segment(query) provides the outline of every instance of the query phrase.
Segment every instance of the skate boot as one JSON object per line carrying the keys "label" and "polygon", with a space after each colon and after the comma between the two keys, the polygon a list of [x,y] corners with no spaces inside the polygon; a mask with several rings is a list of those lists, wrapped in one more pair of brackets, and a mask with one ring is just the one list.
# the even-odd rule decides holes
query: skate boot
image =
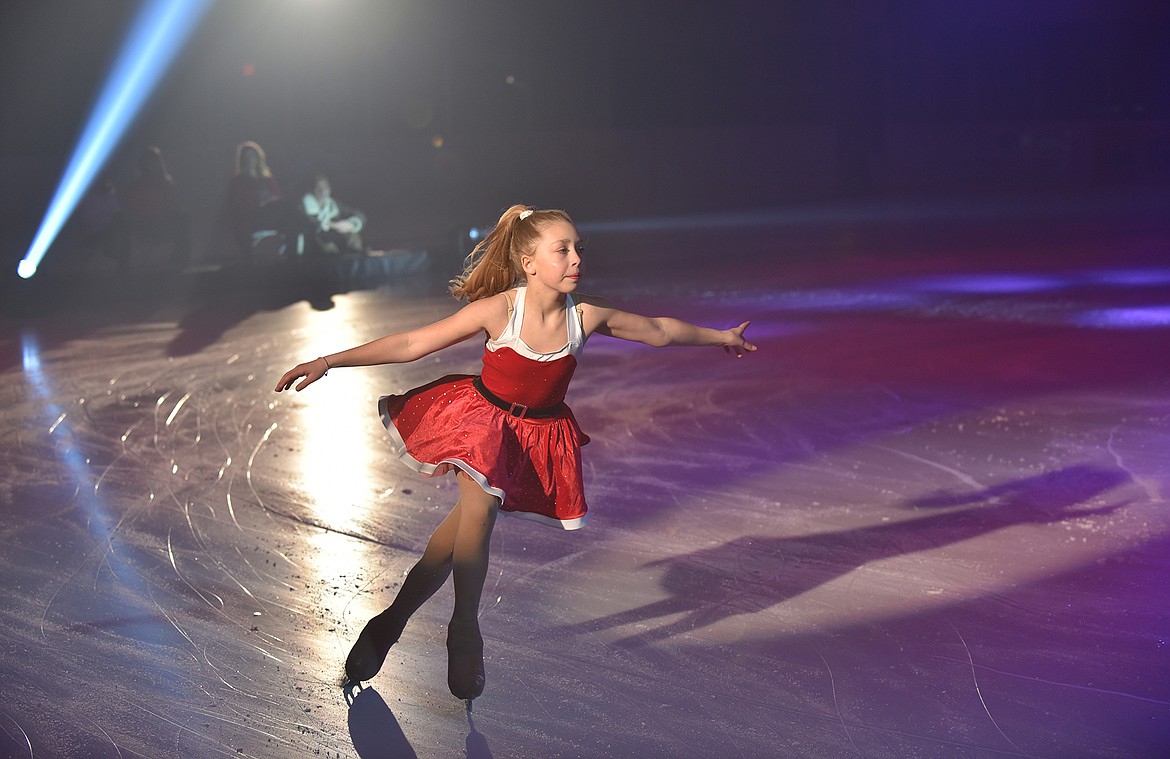
{"label": "skate boot", "polygon": [[455,697],[469,701],[477,697],[483,692],[485,685],[485,675],[483,657],[483,642],[477,622],[473,620],[469,622],[454,622],[449,626],[447,642],[448,654],[448,683],[450,691]]}
{"label": "skate boot", "polygon": [[363,629],[348,655],[345,666],[347,680],[354,683],[372,679],[381,668],[390,649],[398,640],[405,625],[405,620],[398,620],[389,608],[370,620]]}

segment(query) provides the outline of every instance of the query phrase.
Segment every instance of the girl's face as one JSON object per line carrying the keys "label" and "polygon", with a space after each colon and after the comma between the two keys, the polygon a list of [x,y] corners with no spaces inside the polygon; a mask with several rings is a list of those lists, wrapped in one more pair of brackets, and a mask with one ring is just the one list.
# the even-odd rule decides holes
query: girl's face
{"label": "girl's face", "polygon": [[565,221],[558,220],[550,223],[542,230],[540,239],[533,253],[522,257],[521,264],[527,276],[529,286],[542,285],[561,293],[568,293],[575,290],[581,275],[583,246],[573,225]]}

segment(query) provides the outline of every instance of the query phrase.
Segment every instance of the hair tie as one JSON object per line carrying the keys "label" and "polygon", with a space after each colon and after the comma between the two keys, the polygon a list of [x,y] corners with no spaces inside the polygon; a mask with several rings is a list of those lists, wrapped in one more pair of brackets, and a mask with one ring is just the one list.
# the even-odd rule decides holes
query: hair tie
{"label": "hair tie", "polygon": [[519,220],[524,220],[530,216],[535,212],[531,209],[527,209],[522,211],[519,216]]}

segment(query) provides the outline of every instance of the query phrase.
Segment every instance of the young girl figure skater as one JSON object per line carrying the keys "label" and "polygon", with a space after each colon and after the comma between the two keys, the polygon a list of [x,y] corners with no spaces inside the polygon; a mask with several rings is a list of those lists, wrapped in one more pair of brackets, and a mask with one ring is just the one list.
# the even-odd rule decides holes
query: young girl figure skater
{"label": "young girl figure skater", "polygon": [[564,529],[578,529],[586,520],[580,449],[588,440],[563,400],[586,339],[595,333],[651,345],[719,346],[738,357],[757,348],[743,338],[748,322],[726,330],[704,328],[671,318],[649,318],[620,310],[602,298],[574,294],[581,278],[583,249],[573,222],[565,212],[517,205],[509,208],[469,258],[467,268],[452,284],[451,293],[469,303],[452,316],[416,330],[388,335],[363,345],[301,363],[281,376],[275,391],[302,390],[335,368],[410,362],[477,335],[487,335],[481,375],[449,375],[403,394],[381,397],[378,410],[402,462],[428,476],[455,473],[460,493],[456,505],[438,526],[390,606],[367,623],[346,659],[345,672],[350,684],[373,678],[413,613],[453,575],[455,602],[447,636],[449,689],[457,698],[471,700],[483,692],[485,678],[478,610],[487,570],[490,538],[498,511]]}

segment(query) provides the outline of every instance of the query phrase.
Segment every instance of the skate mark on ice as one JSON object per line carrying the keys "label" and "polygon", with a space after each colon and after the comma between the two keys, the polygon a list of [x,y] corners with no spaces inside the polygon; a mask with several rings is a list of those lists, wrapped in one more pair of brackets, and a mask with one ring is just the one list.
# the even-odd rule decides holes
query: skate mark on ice
{"label": "skate mark on ice", "polygon": [[978,680],[976,669],[970,649],[962,635],[952,622],[950,625],[958,637],[962,645],[967,657],[967,661],[970,667],[973,685],[983,709],[991,723],[998,733],[1014,748],[1022,754],[1028,755],[1028,753],[1012,741],[1000,727],[991,713],[982,693]]}
{"label": "skate mark on ice", "polygon": [[841,711],[836,689],[834,676],[830,666],[827,660],[822,653],[818,651],[817,654],[824,664],[829,679],[834,711],[846,736],[854,750],[860,756],[864,755],[860,750],[854,741],[850,732],[849,727]]}

